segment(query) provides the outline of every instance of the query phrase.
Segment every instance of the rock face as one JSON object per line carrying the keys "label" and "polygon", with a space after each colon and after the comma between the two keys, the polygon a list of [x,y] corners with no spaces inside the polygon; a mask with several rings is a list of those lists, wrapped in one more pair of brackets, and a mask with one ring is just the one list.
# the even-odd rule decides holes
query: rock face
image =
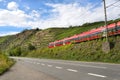
{"label": "rock face", "polygon": [[102,51],[106,53],[110,52],[110,43],[108,42],[104,42],[102,45]]}

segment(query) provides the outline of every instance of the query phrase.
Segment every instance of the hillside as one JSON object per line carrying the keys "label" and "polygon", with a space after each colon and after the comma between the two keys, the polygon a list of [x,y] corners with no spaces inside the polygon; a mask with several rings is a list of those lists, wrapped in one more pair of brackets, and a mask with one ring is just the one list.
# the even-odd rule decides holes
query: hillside
{"label": "hillside", "polygon": [[[50,42],[61,39],[72,36],[76,34],[78,34],[82,32],[87,31],[91,29],[93,29],[104,25],[104,22],[102,21],[100,22],[88,23],[84,24],[81,26],[71,26],[68,28],[50,28],[43,30],[35,29],[29,30],[25,30],[18,34],[9,36],[1,37],[0,38],[0,47],[3,52],[10,55],[19,56],[39,57],[49,58],[70,59],[75,60],[100,61],[105,61],[100,59],[104,59],[103,56],[105,57],[106,61],[106,62],[110,62],[109,59],[112,55],[113,60],[114,59],[119,56],[118,55],[120,56],[120,52],[118,48],[120,43],[119,44],[120,38],[120,36],[119,35],[111,37],[110,36],[110,41],[112,44],[113,45],[110,52],[106,55],[106,53],[102,52],[102,48],[101,47],[103,42],[106,41],[103,39],[105,38],[96,40],[85,42],[84,42],[77,44],[73,44],[60,47],[57,47],[53,49],[50,49],[47,47],[49,43]],[[108,22],[108,24],[111,23],[119,21],[120,19],[116,19],[118,20],[112,20]],[[105,54],[106,56],[106,57],[104,56]],[[120,61],[115,61],[118,62]],[[109,58],[106,58],[107,57]]]}
{"label": "hillside", "polygon": [[18,46],[20,46],[25,48],[27,47],[29,43],[36,47],[37,48],[47,47],[48,43],[56,40],[62,39],[66,37],[72,36],[76,34],[78,34],[85,31],[101,26],[105,23],[102,22],[97,22],[97,25],[95,22],[93,26],[93,24],[85,24],[82,26],[76,26],[72,27],[72,26],[68,28],[51,28],[43,30],[36,29],[30,30],[25,30],[20,33],[19,33],[15,35],[8,36],[2,37],[0,37],[0,47],[3,51],[4,49],[7,50],[11,49]]}

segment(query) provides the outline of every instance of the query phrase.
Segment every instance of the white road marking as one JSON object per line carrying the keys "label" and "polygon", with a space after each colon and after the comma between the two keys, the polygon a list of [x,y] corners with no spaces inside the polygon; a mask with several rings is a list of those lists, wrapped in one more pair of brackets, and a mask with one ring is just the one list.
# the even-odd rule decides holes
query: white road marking
{"label": "white road marking", "polygon": [[79,66],[86,67],[95,68],[106,69],[108,67],[98,66],[91,65],[83,64],[79,64],[73,63],[61,62],[54,62],[46,61],[42,61],[44,62],[55,63],[59,64],[63,64],[67,65],[65,64],[70,65]]}
{"label": "white road marking", "polygon": [[48,67],[52,67],[52,65],[48,65]]}
{"label": "white road marking", "polygon": [[[97,66],[86,64],[73,63],[69,62],[71,63],[67,62],[54,62],[52,60],[50,61],[44,61],[44,59],[42,60],[41,58],[42,62],[45,62],[54,63],[63,64],[71,65],[78,66],[86,67],[95,68],[106,69],[108,67],[101,66]],[[38,61],[40,59],[37,59],[33,58],[35,59],[27,58],[21,58],[23,57],[19,58],[13,57],[12,58],[20,59],[23,60],[21,59],[31,60],[29,61],[33,60],[37,60]],[[108,64],[111,65],[115,65],[113,64]],[[51,61],[52,61],[52,62],[51,62]]]}
{"label": "white road marking", "polygon": [[76,70],[70,69],[66,69],[69,71],[75,72],[79,72]]}
{"label": "white road marking", "polygon": [[56,66],[57,69],[62,69],[62,67]]}
{"label": "white road marking", "polygon": [[107,76],[96,74],[92,73],[88,73],[88,75],[90,75],[98,77],[103,77],[103,78],[107,77]]}
{"label": "white road marking", "polygon": [[41,65],[45,66],[43,65],[46,65],[42,63]]}

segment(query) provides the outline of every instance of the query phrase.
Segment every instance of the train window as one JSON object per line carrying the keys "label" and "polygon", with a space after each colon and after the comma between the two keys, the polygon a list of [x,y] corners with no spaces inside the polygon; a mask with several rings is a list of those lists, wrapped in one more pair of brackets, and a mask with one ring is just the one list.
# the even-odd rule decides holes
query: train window
{"label": "train window", "polygon": [[81,39],[85,37],[83,36],[81,36]]}
{"label": "train window", "polygon": [[109,28],[108,31],[110,31],[111,29],[111,31],[115,29],[116,28]]}
{"label": "train window", "polygon": [[120,30],[120,27],[117,27],[117,30]]}
{"label": "train window", "polygon": [[75,40],[79,40],[79,37],[75,38],[73,39]]}
{"label": "train window", "polygon": [[49,46],[54,46],[54,44],[49,44]]}
{"label": "train window", "polygon": [[57,43],[54,44],[57,45],[58,45],[58,41]]}
{"label": "train window", "polygon": [[97,35],[101,33],[101,31],[97,32],[96,32],[92,34],[92,36]]}
{"label": "train window", "polygon": [[59,44],[63,44],[63,41],[62,41],[60,42],[59,43]]}
{"label": "train window", "polygon": [[65,40],[65,42],[69,42],[71,40]]}

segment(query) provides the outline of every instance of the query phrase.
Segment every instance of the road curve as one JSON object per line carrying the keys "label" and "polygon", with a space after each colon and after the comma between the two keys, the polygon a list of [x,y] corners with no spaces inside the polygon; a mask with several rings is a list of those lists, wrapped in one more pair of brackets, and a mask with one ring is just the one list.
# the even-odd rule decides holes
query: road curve
{"label": "road curve", "polygon": [[[43,75],[49,77],[46,79],[45,78],[44,76],[42,79],[38,78],[40,79],[28,79],[31,80],[45,80],[49,79],[47,80],[120,80],[120,64],[116,64],[100,63],[87,62],[71,61],[57,60],[41,59],[24,58],[13,57],[18,61],[18,62],[20,66],[22,66],[20,65],[24,66],[33,71],[34,71],[38,72],[33,75],[26,75],[30,77],[33,76],[36,78],[36,76],[38,76],[42,74]],[[0,80],[8,80],[6,79],[2,79],[0,76]],[[22,79],[24,78],[20,79],[21,80],[28,80],[27,79]],[[10,79],[13,80],[19,80],[17,79]],[[21,70],[21,67],[19,69]],[[3,74],[2,78],[4,76]],[[38,74],[39,73],[41,74]]]}

